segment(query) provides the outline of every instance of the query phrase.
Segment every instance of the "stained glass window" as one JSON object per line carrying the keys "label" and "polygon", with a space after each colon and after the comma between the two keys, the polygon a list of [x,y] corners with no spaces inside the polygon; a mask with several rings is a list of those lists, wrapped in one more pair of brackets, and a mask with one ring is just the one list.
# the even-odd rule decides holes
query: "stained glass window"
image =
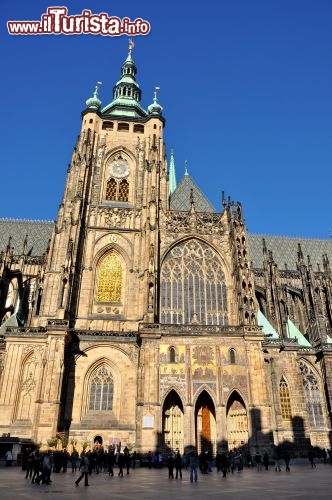
{"label": "stained glass window", "polygon": [[291,404],[289,390],[286,380],[282,377],[279,384],[279,392],[281,408],[281,414],[283,419],[292,419]]}
{"label": "stained glass window", "polygon": [[316,376],[313,371],[308,365],[303,362],[300,362],[300,367],[305,395],[306,401],[306,406],[307,412],[308,422],[310,426],[320,426],[324,425],[324,419],[319,384]]}
{"label": "stained glass window", "polygon": [[109,252],[101,261],[98,268],[98,278],[97,301],[102,302],[121,302],[122,277],[122,267],[120,259],[114,252]]}
{"label": "stained glass window", "polygon": [[224,325],[228,324],[225,277],[219,257],[213,249],[206,244],[195,239],[191,239],[176,246],[167,255],[161,268],[161,323],[187,324],[196,323],[212,325]]}
{"label": "stained glass window", "polygon": [[91,375],[90,382],[90,391],[89,406],[89,410],[93,411],[112,410],[113,400],[113,379],[108,368],[104,365],[102,365]]}

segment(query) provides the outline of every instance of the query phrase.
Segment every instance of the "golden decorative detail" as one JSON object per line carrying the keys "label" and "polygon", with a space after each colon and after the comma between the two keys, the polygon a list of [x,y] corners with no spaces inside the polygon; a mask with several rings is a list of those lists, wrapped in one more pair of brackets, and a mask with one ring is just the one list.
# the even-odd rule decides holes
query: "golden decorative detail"
{"label": "golden decorative detail", "polygon": [[122,274],[122,266],[119,258],[113,251],[104,257],[101,261],[98,270],[98,282],[97,301],[102,302],[121,302]]}

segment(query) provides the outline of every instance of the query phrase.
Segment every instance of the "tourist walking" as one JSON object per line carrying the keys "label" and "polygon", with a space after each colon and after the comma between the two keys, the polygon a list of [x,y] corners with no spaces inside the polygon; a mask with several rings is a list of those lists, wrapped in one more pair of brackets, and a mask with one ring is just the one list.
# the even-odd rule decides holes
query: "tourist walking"
{"label": "tourist walking", "polygon": [[76,486],[79,486],[79,482],[83,479],[83,476],[85,479],[85,486],[89,486],[88,480],[89,468],[89,461],[87,456],[85,452],[82,452],[81,459],[80,467],[81,475],[75,482]]}

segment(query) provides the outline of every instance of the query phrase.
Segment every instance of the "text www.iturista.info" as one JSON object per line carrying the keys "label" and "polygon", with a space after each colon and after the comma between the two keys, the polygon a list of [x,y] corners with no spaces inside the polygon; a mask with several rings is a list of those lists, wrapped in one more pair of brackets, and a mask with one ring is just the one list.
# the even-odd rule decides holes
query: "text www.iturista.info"
{"label": "text www.iturista.info", "polygon": [[8,21],[7,24],[9,34],[14,35],[36,35],[53,34],[57,35],[62,34],[68,35],[85,34],[104,35],[102,36],[139,35],[147,35],[150,31],[151,27],[148,21],[138,18],[133,21],[126,17],[122,19],[114,16],[110,17],[106,13],[94,14],[89,10],[85,9],[80,15],[76,15],[68,16],[68,8],[63,7],[49,7],[46,13],[42,15],[40,21]]}

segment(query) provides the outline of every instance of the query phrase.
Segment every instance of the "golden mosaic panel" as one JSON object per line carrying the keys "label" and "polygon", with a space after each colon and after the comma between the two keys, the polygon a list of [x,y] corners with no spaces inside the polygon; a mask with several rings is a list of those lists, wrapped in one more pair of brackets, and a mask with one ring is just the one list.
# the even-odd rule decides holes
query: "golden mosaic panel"
{"label": "golden mosaic panel", "polygon": [[122,266],[119,257],[112,251],[101,260],[98,270],[98,280],[97,301],[102,302],[121,302],[122,277]]}

